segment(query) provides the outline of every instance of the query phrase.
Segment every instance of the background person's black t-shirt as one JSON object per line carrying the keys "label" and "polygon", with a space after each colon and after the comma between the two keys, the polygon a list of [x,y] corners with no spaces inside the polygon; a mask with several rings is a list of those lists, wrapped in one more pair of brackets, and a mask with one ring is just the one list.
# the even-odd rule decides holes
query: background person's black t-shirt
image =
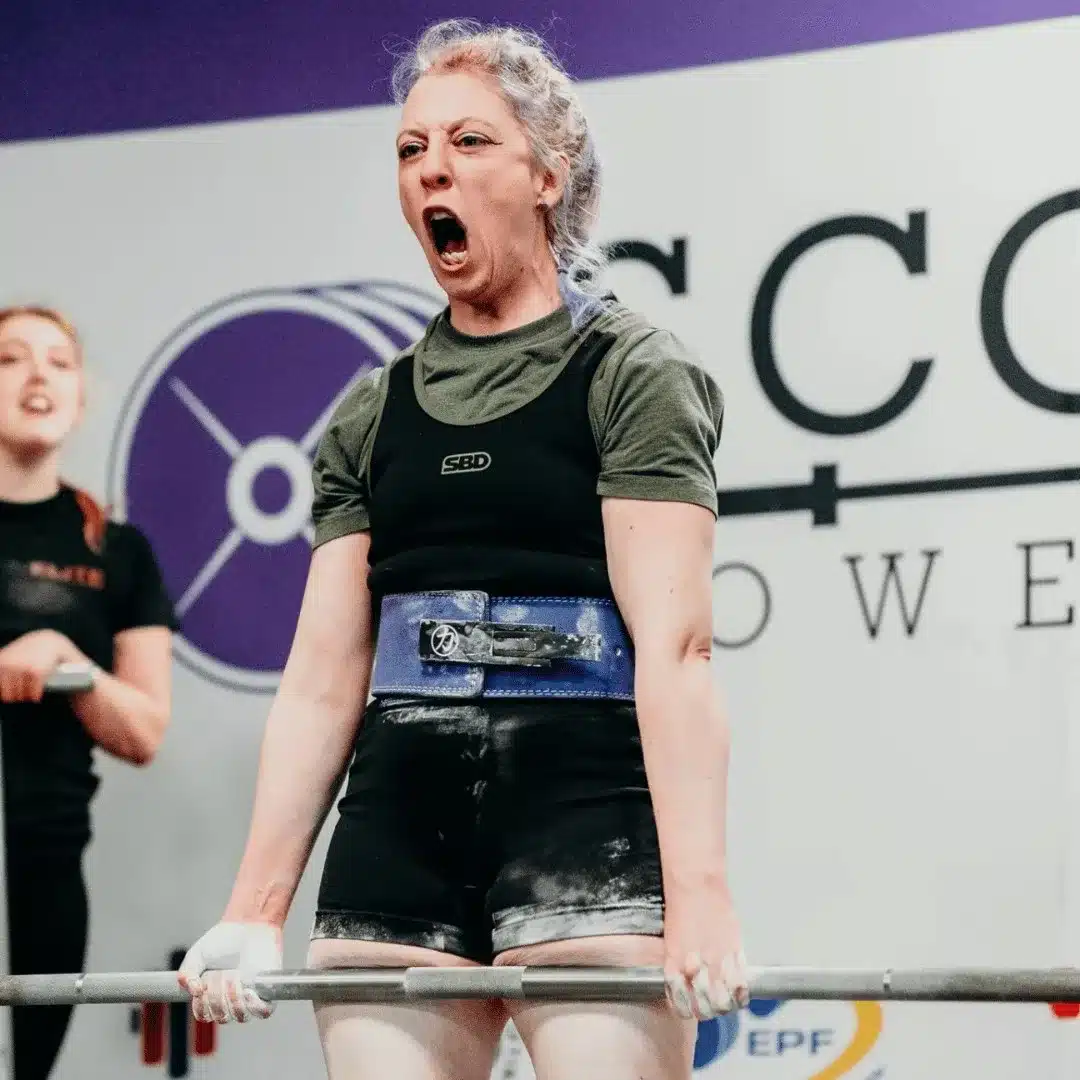
{"label": "background person's black t-shirt", "polygon": [[[173,609],[149,543],[136,527],[107,521],[88,498],[66,486],[55,497],[29,504],[0,501],[0,648],[32,630],[51,629],[62,633],[102,669],[113,670],[113,635],[134,627],[175,625]],[[4,813],[8,844],[85,843],[90,837],[89,804],[99,782],[92,769],[92,742],[64,695],[49,693],[41,704],[0,705]]]}

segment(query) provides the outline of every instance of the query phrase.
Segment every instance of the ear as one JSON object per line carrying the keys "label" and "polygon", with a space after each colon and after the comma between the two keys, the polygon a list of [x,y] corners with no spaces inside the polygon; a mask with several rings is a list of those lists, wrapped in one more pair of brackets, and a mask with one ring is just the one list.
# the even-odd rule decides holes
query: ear
{"label": "ear", "polygon": [[554,169],[542,169],[537,175],[537,206],[543,209],[552,209],[558,204],[563,195],[569,173],[569,159],[561,153],[558,157],[558,167]]}

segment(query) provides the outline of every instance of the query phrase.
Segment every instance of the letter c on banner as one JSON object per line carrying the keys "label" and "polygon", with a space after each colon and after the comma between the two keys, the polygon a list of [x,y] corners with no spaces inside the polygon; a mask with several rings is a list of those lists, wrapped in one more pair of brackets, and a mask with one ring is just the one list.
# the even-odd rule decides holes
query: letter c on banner
{"label": "letter c on banner", "polygon": [[641,240],[623,240],[607,245],[606,251],[610,261],[639,261],[655,269],[664,279],[672,295],[685,295],[687,291],[687,241],[685,237],[672,238],[672,247],[670,255],[650,242]]}
{"label": "letter c on banner", "polygon": [[1080,210],[1080,190],[1071,190],[1045,200],[1024,214],[1007,232],[994,252],[987,267],[981,294],[981,324],[985,348],[995,370],[1010,390],[1037,408],[1058,413],[1080,413],[1080,392],[1070,392],[1050,387],[1034,379],[1023,366],[1010,344],[1005,323],[1004,300],[1008,276],[1019,251],[1035,232],[1050,221],[1068,212]]}
{"label": "letter c on banner", "polygon": [[771,595],[767,580],[754,566],[740,562],[731,562],[718,565],[713,569],[712,578],[714,584],[721,575],[729,571],[741,571],[750,576],[757,584],[761,593],[761,613],[757,623],[749,633],[738,639],[723,639],[714,632],[713,642],[718,648],[735,649],[746,647],[758,639],[765,629],[771,616]]}
{"label": "letter c on banner", "polygon": [[927,379],[932,362],[929,358],[912,361],[906,376],[894,395],[877,407],[861,413],[833,414],[815,410],[798,399],[783,381],[778,370],[772,341],[773,318],[779,290],[784,278],[799,259],[813,248],[829,240],[847,236],[863,236],[881,241],[898,253],[910,275],[926,273],[926,215],[924,211],[909,213],[907,231],[881,218],[870,216],[844,216],[820,222],[794,237],[777,255],[765,272],[755,296],[751,320],[751,352],[760,385],[774,407],[786,418],[804,430],[827,435],[851,435],[869,432],[883,426],[901,415],[914,400]]}

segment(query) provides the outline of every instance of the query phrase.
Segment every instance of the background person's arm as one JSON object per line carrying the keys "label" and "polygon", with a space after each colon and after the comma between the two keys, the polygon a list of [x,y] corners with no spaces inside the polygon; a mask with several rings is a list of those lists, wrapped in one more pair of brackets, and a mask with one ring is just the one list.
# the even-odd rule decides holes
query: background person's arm
{"label": "background person's arm", "polygon": [[[93,689],[72,695],[72,705],[76,715],[95,743],[114,756],[136,765],[147,765],[156,754],[169,724],[171,695],[171,630],[162,626],[147,626],[122,631],[114,637],[114,661],[112,673],[96,671]],[[60,662],[88,663],[73,647],[73,653]]]}
{"label": "background person's arm", "polygon": [[[150,762],[156,753],[169,722],[171,674],[171,631],[165,626],[148,626],[121,632],[114,639],[114,673],[95,668],[93,689],[72,693],[72,709],[95,743],[116,757],[141,766]],[[46,629],[27,632],[0,650],[0,700],[7,702],[41,702],[50,676],[61,665],[93,666],[90,660],[70,639],[59,631]]]}

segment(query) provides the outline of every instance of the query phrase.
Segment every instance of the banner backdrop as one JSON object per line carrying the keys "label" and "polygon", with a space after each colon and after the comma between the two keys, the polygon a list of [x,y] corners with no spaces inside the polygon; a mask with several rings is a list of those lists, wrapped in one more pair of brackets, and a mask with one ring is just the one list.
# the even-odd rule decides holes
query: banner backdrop
{"label": "banner backdrop", "polygon": [[[731,871],[752,964],[1045,966],[1080,961],[1080,622],[1077,492],[1080,470],[1080,141],[1075,136],[1080,20],[1070,19],[586,84],[581,88],[607,170],[601,234],[622,255],[607,274],[618,296],[691,344],[726,392],[715,577],[716,670],[733,718]],[[58,303],[85,332],[95,400],[68,470],[150,534],[181,612],[173,729],[156,763],[142,772],[102,759],[89,868],[92,970],[165,967],[220,915],[246,835],[262,723],[289,641],[308,559],[311,453],[328,414],[351,381],[414,339],[442,301],[396,208],[393,109],[379,108],[0,148],[0,230],[6,255],[2,291]],[[695,1076],[782,1080],[1069,1077],[1080,1064],[1080,1029],[1045,1008],[759,1002],[740,1016],[700,1025]],[[316,1074],[321,1058],[308,1006],[284,1005],[270,1022],[224,1029],[200,1057],[176,1009],[167,1075],[279,1078]],[[78,1011],[58,1071],[59,1080],[148,1076],[128,1009],[101,1006]],[[302,964],[329,822],[287,926],[287,963]],[[501,1080],[532,1076],[511,1039],[494,1071]]]}

